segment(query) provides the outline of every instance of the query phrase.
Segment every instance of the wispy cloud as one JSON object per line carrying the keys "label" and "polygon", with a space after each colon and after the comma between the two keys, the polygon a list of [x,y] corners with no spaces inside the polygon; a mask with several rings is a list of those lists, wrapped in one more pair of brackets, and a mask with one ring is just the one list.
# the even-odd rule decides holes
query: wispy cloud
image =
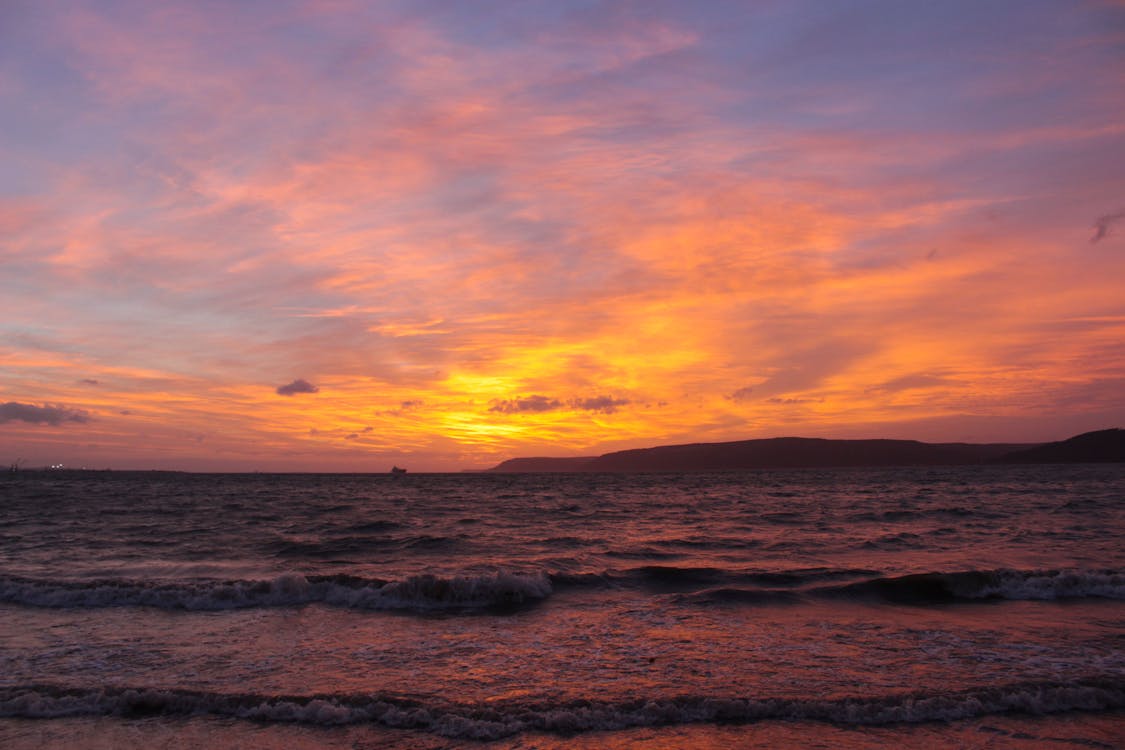
{"label": "wispy cloud", "polygon": [[[1092,206],[1121,193],[1125,111],[1112,24],[1123,11],[1103,5],[920,4],[890,14],[868,4],[829,9],[806,4],[571,4],[494,3],[485,26],[471,3],[443,8],[351,2],[251,5],[83,0],[65,8],[34,3],[5,18],[0,141],[0,224],[5,262],[0,279],[0,380],[10,403],[82,404],[98,420],[66,421],[68,443],[112,444],[117,455],[152,457],[157,440],[204,463],[224,450],[252,468],[283,453],[310,467],[355,463],[357,452],[408,447],[435,468],[457,468],[528,450],[616,448],[667,439],[734,439],[786,428],[833,435],[859,424],[941,425],[951,440],[964,413],[997,418],[1051,410],[1034,395],[1048,392],[1059,410],[1125,420],[1125,398],[1110,386],[1125,369],[1120,343],[1125,254],[1081,251],[1114,243],[1125,213],[1099,215],[1088,235]],[[50,432],[16,418],[0,441],[47,440]],[[310,378],[266,388],[297,363]],[[1058,335],[1056,320],[1106,320]]]}

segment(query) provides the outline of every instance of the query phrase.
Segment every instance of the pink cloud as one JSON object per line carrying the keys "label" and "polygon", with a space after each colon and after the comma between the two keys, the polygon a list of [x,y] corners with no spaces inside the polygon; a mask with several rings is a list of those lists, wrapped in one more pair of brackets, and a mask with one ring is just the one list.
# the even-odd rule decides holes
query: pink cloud
{"label": "pink cloud", "polygon": [[[675,435],[732,439],[771,425],[780,404],[821,432],[908,418],[931,426],[974,409],[1006,419],[1044,393],[1071,409],[1119,414],[1125,407],[1112,390],[1122,364],[1116,323],[1057,329],[1058,320],[1117,320],[1124,259],[1115,249],[1123,107],[1107,94],[1121,75],[1101,64],[1109,43],[1076,5],[1046,64],[1027,55],[1044,33],[1033,13],[1001,36],[988,9],[974,10],[974,33],[954,41],[977,61],[971,72],[921,44],[902,60],[903,71],[939,84],[940,98],[886,72],[881,53],[857,42],[892,21],[849,10],[833,24],[795,9],[667,8],[638,13],[622,5],[553,8],[549,19],[522,5],[498,6],[493,31],[461,23],[461,7],[441,16],[335,1],[255,12],[189,4],[81,4],[65,15],[39,9],[43,50],[18,49],[34,72],[39,54],[58,63],[32,80],[5,73],[0,88],[26,114],[48,106],[51,132],[0,136],[0,154],[18,157],[19,175],[0,204],[6,270],[1,364],[13,403],[76,403],[100,419],[66,426],[125,453],[156,455],[132,424],[195,453],[235,445],[208,425],[320,461],[375,439],[356,425],[375,414],[379,439],[444,456],[562,442],[574,448]],[[324,388],[316,399],[279,399],[260,387],[297,365]]]}

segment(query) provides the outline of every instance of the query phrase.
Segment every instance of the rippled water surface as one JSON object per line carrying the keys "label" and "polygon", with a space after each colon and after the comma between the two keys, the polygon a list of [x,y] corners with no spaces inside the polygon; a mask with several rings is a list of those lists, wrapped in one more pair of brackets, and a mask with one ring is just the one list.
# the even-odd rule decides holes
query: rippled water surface
{"label": "rippled water surface", "polygon": [[956,747],[1115,746],[1125,721],[1125,466],[1107,465],[731,473],[710,475],[246,475],[21,473],[0,482],[0,743],[6,746],[446,747],[461,744],[552,747],[889,746],[905,743]]}

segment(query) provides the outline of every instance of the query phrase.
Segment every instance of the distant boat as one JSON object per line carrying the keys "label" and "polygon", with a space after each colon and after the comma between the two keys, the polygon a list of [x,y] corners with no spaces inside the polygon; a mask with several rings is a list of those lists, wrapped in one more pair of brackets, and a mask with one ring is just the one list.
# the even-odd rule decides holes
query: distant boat
{"label": "distant boat", "polygon": [[393,466],[390,473],[395,476],[407,474],[407,469],[398,467],[399,466]]}

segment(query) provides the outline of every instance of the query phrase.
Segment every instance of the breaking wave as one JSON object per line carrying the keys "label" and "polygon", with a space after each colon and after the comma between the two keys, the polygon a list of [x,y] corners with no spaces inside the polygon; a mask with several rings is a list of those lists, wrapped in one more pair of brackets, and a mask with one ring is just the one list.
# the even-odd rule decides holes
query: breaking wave
{"label": "breaking wave", "polygon": [[1125,599],[1125,572],[1114,570],[1090,571],[1026,571],[1006,569],[923,573],[886,577],[871,571],[851,569],[812,569],[772,572],[729,571],[720,568],[652,566],[601,572],[507,573],[442,577],[426,574],[393,580],[344,575],[282,575],[270,580],[160,582],[137,580],[60,581],[0,576],[0,603],[53,608],[95,608],[137,606],[174,610],[219,610],[316,604],[362,610],[446,611],[515,610],[543,601],[555,592],[624,589],[671,597],[682,605],[770,605],[822,599],[874,600],[918,606],[989,600]]}
{"label": "breaking wave", "polygon": [[271,580],[166,583],[122,580],[99,580],[84,582],[68,582],[15,578],[0,579],[0,602],[31,606],[61,608],[91,608],[141,606],[179,610],[221,610],[260,607],[300,606],[314,603],[340,607],[371,610],[415,610],[426,611],[510,608],[532,604],[548,597],[552,592],[551,582],[545,575],[525,575],[501,572],[487,575],[446,577],[419,575],[392,581],[346,575],[283,575]]}
{"label": "breaking wave", "polygon": [[533,731],[568,735],[591,731],[621,730],[633,727],[707,723],[745,723],[764,720],[815,721],[846,725],[882,725],[957,720],[1005,713],[1044,714],[1125,709],[1125,684],[1117,675],[1103,678],[1072,682],[1034,682],[943,692],[916,692],[882,697],[816,698],[739,698],[704,696],[686,696],[618,701],[576,700],[555,704],[522,701],[482,704],[441,703],[389,695],[332,694],[293,696],[219,693],[178,689],[130,688],[87,689],[37,685],[0,688],[0,716],[42,719],[77,716],[213,716],[257,721],[330,726],[367,723],[414,730],[456,739],[493,740]]}

